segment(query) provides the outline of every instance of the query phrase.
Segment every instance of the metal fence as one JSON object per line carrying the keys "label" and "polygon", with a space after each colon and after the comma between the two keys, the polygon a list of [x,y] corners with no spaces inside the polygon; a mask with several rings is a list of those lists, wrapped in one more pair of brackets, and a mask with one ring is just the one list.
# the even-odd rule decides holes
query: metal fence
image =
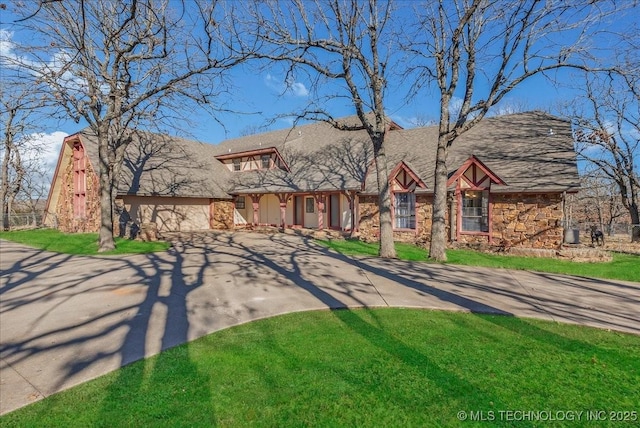
{"label": "metal fence", "polygon": [[[10,214],[8,217],[8,223],[11,230],[24,229],[37,228],[42,227],[43,223],[43,212],[33,212],[29,213]],[[5,220],[4,215],[0,215],[0,225],[5,225]]]}
{"label": "metal fence", "polygon": [[563,225],[565,230],[565,242],[570,243],[578,243],[576,242],[572,242],[578,239],[583,242],[591,240],[591,227],[596,226],[597,230],[601,230],[607,238],[612,238],[620,241],[631,242],[632,236],[636,236],[640,235],[640,224],[635,224],[623,223],[608,225],[601,225],[590,222],[568,222]]}

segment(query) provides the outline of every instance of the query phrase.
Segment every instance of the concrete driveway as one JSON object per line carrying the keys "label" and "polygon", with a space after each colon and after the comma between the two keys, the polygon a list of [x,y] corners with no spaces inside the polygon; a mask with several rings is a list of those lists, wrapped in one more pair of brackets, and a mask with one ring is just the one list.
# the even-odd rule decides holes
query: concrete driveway
{"label": "concrete driveway", "polygon": [[109,372],[131,362],[224,328],[252,320],[289,312],[328,308],[401,306],[504,314],[581,324],[640,334],[640,283],[586,279],[559,275],[361,258],[355,259],[336,254],[300,237],[283,234],[268,235],[238,232],[199,234],[186,241],[179,242],[167,253],[123,257],[79,257],[45,252],[4,241],[0,242],[0,415],[62,390]]}

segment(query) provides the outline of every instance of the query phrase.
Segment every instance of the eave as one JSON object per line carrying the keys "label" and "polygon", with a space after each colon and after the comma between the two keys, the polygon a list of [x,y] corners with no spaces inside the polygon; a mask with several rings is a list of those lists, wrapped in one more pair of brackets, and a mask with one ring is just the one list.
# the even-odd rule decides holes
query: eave
{"label": "eave", "polygon": [[278,159],[284,167],[287,172],[290,172],[290,169],[287,163],[286,163],[276,147],[268,147],[264,148],[251,150],[239,152],[235,152],[221,155],[215,156],[216,159],[220,161],[246,157],[253,156],[257,156],[265,154],[275,154]]}

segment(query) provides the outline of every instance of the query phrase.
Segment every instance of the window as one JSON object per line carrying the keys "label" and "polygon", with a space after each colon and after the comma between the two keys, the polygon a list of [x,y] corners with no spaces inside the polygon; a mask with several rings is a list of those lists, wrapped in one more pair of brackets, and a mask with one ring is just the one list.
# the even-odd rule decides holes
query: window
{"label": "window", "polygon": [[462,231],[471,232],[489,232],[488,209],[488,191],[466,191],[463,193],[462,204]]}
{"label": "window", "polygon": [[306,209],[306,213],[314,213],[315,211],[315,205],[314,198],[310,197],[308,197],[305,199]]}
{"label": "window", "polygon": [[266,154],[264,155],[262,155],[261,158],[262,169],[269,169],[270,167],[270,162],[271,158],[270,155]]}
{"label": "window", "polygon": [[233,171],[240,171],[241,169],[241,159],[237,158],[235,159],[233,159]]}
{"label": "window", "polygon": [[237,209],[244,210],[245,208],[245,197],[243,196],[239,196],[236,198],[235,207]]}
{"label": "window", "polygon": [[395,193],[395,197],[394,228],[399,229],[415,229],[416,225],[415,214],[415,194],[409,192],[407,193]]}

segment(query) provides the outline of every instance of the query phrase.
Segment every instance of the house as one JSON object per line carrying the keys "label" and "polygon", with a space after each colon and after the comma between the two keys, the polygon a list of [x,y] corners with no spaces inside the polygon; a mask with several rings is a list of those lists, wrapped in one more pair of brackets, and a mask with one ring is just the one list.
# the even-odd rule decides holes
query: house
{"label": "house", "polygon": [[[136,225],[153,222],[160,232],[211,229],[230,229],[266,225],[351,231],[366,239],[375,239],[379,232],[376,173],[373,164],[373,150],[365,131],[342,131],[325,123],[319,122],[292,128],[228,140],[216,145],[138,131],[126,153],[116,200]],[[570,123],[542,112],[528,112],[485,119],[458,139],[449,149],[448,237],[451,242],[468,243],[482,242],[508,246],[556,247],[562,244],[565,194],[578,192],[579,179]],[[392,123],[387,139],[386,150],[392,198],[392,215],[395,239],[407,241],[427,241],[430,234],[437,127],[404,129]],[[97,163],[97,142],[89,130],[65,138],[47,203],[48,223],[66,231],[96,231],[99,225],[96,167]]]}

